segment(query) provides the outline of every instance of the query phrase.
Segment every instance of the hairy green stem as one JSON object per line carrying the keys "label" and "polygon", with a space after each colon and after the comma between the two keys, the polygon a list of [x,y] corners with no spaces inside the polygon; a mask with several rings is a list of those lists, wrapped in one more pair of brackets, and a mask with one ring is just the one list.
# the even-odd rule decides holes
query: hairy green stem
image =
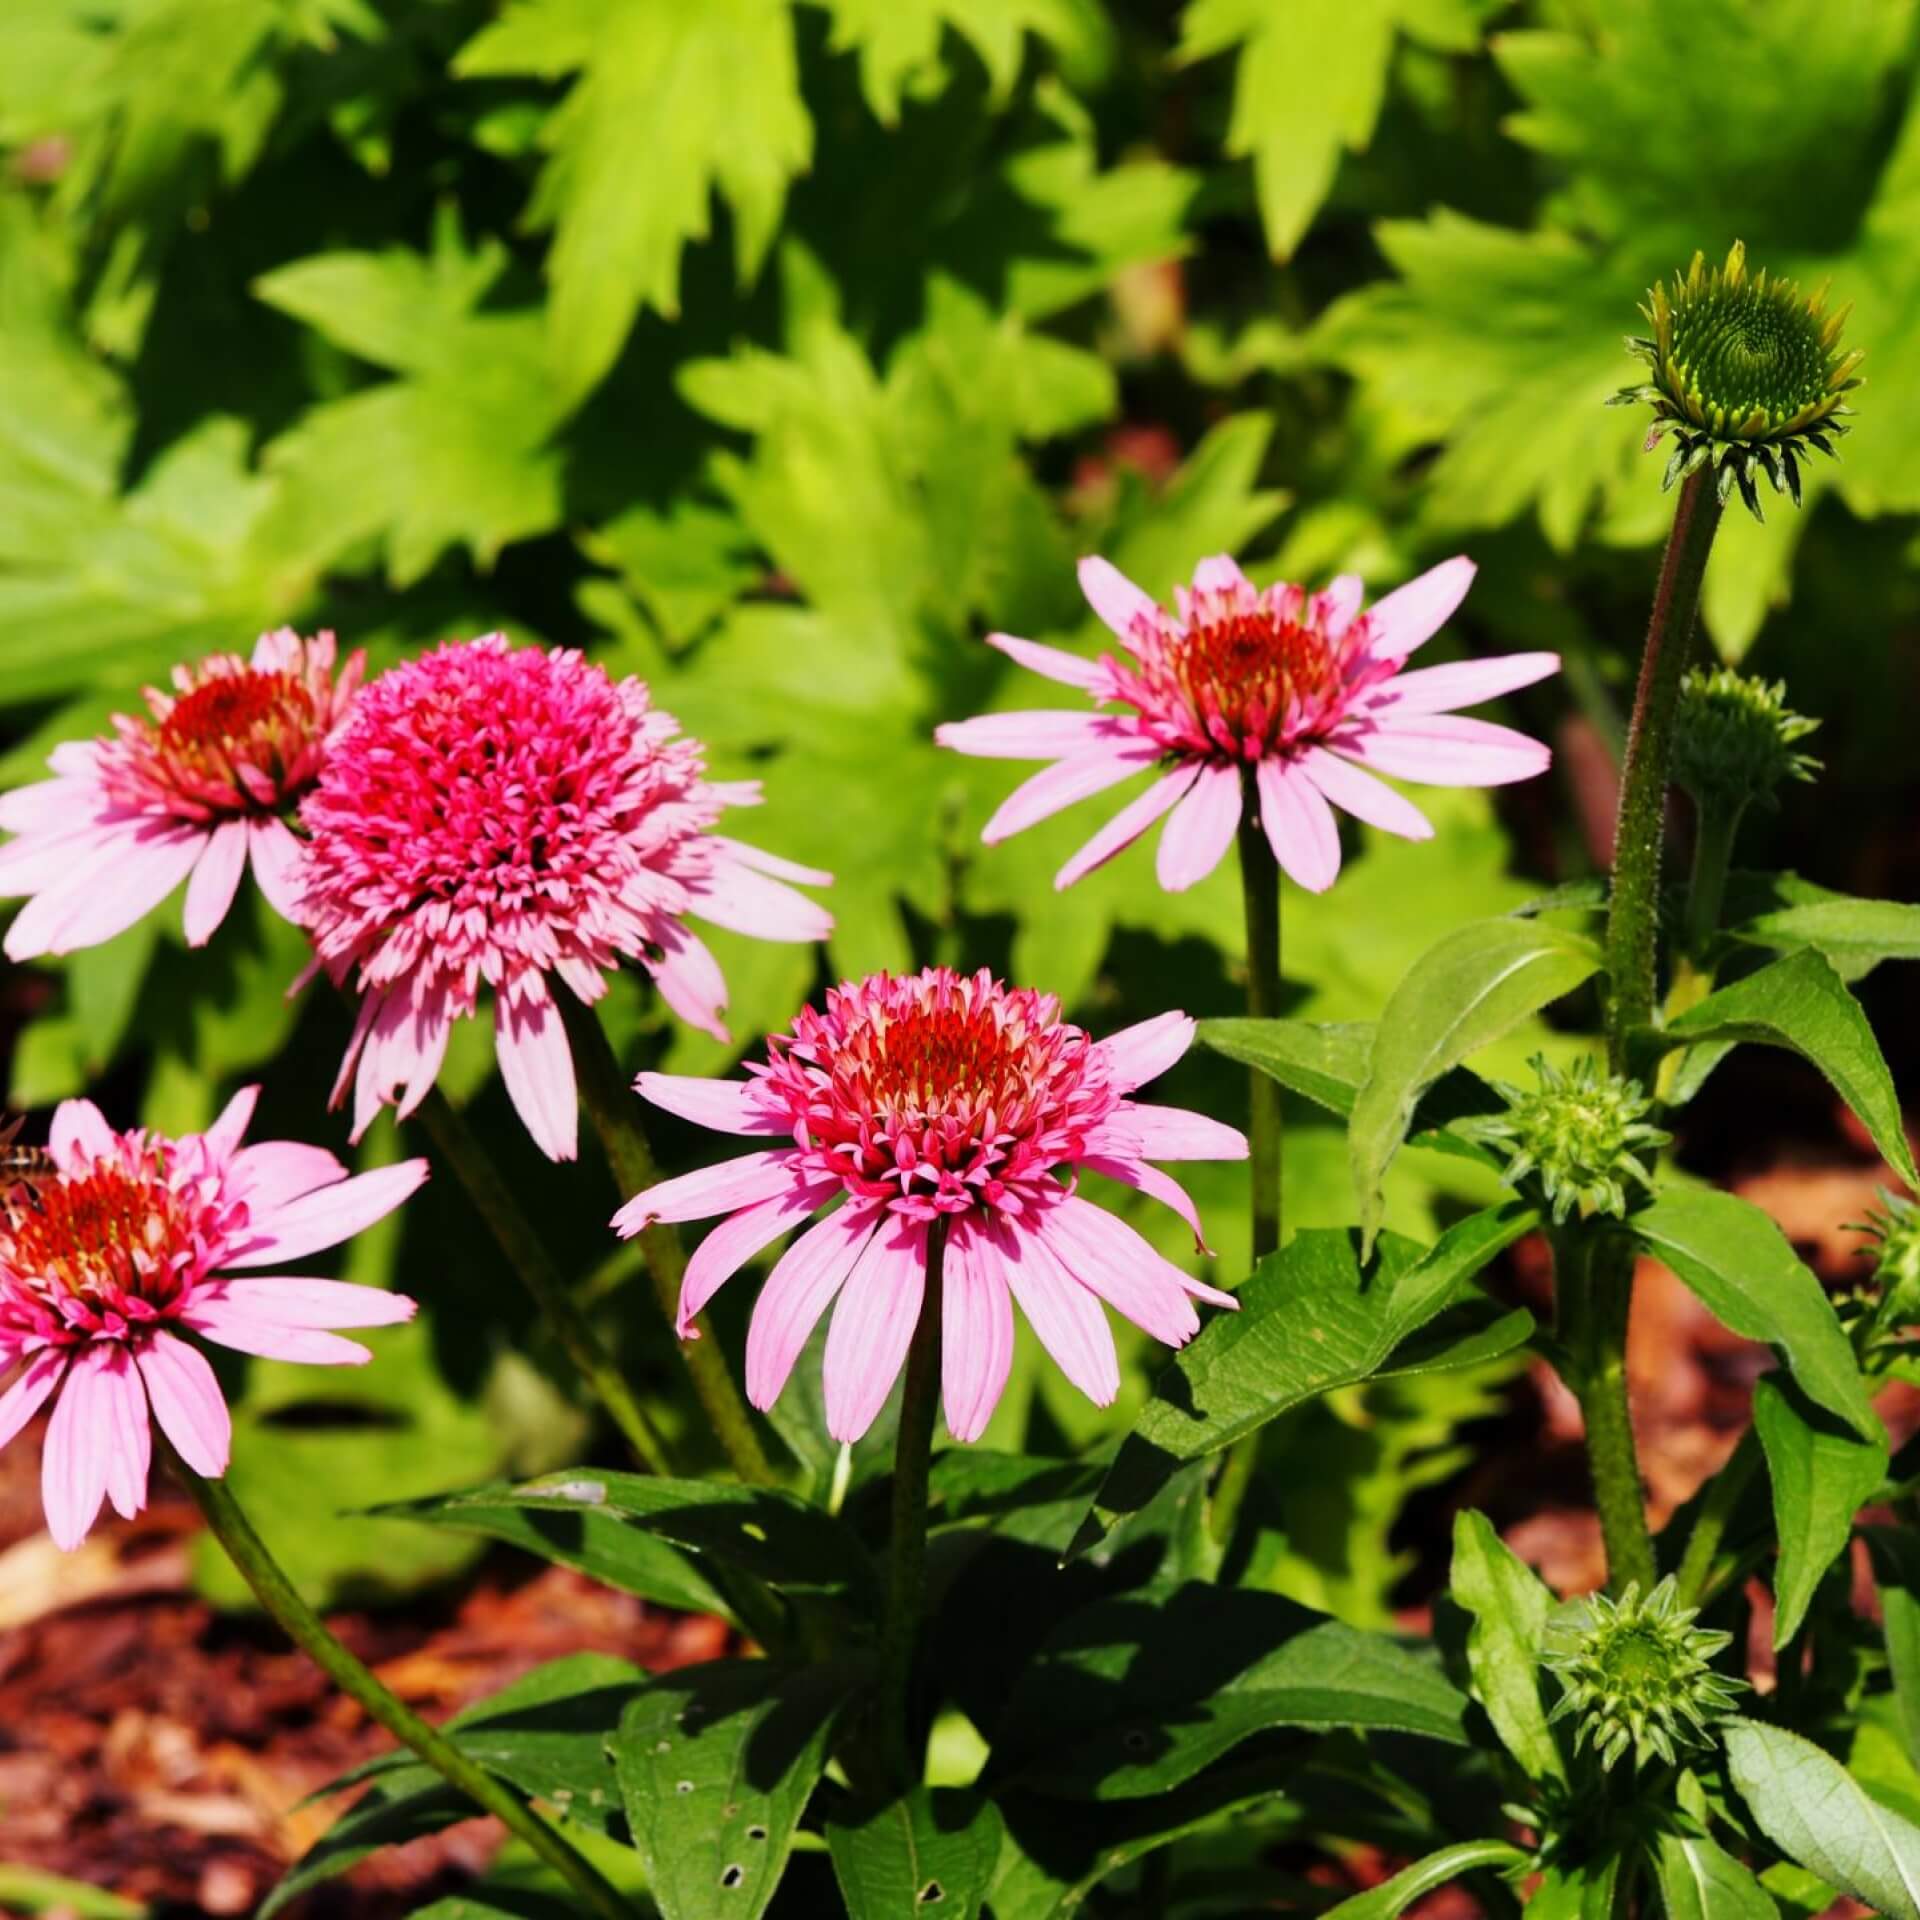
{"label": "hairy green stem", "polygon": [[893,1474],[887,1591],[880,1643],[879,1709],[881,1737],[887,1748],[892,1789],[903,1793],[919,1782],[913,1737],[913,1665],[924,1607],[930,1457],[940,1392],[946,1219],[935,1219],[928,1233],[925,1290],[906,1364]]}
{"label": "hairy green stem", "polygon": [[667,1474],[672,1470],[668,1452],[623,1375],[550,1258],[542,1241],[469,1123],[436,1086],[421,1105],[418,1114],[443,1162],[453,1171],[506,1260],[528,1290],[577,1372],[611,1417],[637,1460],[656,1473]]}
{"label": "hairy green stem", "polygon": [[[640,1121],[638,1100],[616,1058],[597,1013],[565,992],[555,996],[563,1015],[582,1101],[603,1147],[623,1201],[657,1183],[659,1172]],[[677,1343],[699,1403],[731,1465],[744,1483],[771,1485],[777,1478],[760,1441],[749,1410],[711,1328],[703,1319],[694,1324],[702,1337]],[[669,1329],[675,1328],[686,1259],[676,1228],[656,1222],[637,1236],[659,1306]]]}
{"label": "hairy green stem", "polygon": [[[1281,991],[1279,869],[1259,816],[1259,799],[1253,766],[1243,770],[1243,805],[1238,837],[1247,948],[1247,1011],[1255,1019],[1279,1018]],[[1281,1245],[1282,1090],[1274,1079],[1257,1069],[1250,1069],[1250,1169],[1252,1208],[1252,1256],[1255,1264]]]}
{"label": "hairy green stem", "polygon": [[1610,1061],[1614,1072],[1632,1074],[1631,1035],[1652,1022],[1657,993],[1658,927],[1665,812],[1678,699],[1690,652],[1706,565],[1722,511],[1711,470],[1703,468],[1683,483],[1652,609],[1625,754],[1616,827],[1607,944],[1610,991],[1607,1025]]}
{"label": "hairy green stem", "polygon": [[1626,1364],[1626,1351],[1635,1250],[1623,1234],[1599,1232],[1584,1224],[1553,1232],[1558,1330],[1572,1375],[1567,1382],[1581,1405],[1594,1495],[1606,1549],[1610,1585],[1617,1591],[1636,1583],[1644,1595],[1656,1583],[1657,1571],[1631,1421]]}
{"label": "hairy green stem", "polygon": [[1683,935],[1685,953],[1697,966],[1702,963],[1719,925],[1732,858],[1744,807],[1715,802],[1698,808]]}
{"label": "hairy green stem", "polygon": [[1679,1599],[1684,1606],[1700,1606],[1709,1596],[1722,1543],[1748,1485],[1761,1464],[1762,1451],[1757,1432],[1750,1426],[1712,1483],[1691,1531],[1676,1576]]}
{"label": "hairy green stem", "polygon": [[494,1816],[565,1880],[584,1911],[615,1920],[632,1920],[633,1908],[563,1836],[510,1788],[463,1753],[455,1743],[403,1703],[335,1637],[295,1589],[252,1526],[224,1480],[207,1480],[185,1464],[160,1434],[155,1444],[198,1506],[209,1527],[264,1608],[323,1672],[376,1722],[478,1806]]}

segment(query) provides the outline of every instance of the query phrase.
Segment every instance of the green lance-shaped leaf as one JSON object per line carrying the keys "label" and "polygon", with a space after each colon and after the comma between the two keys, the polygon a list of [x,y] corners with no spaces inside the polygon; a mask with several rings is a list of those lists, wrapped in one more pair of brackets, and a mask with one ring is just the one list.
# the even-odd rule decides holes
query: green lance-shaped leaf
{"label": "green lance-shaped leaf", "polygon": [[1455,1518],[1451,1595],[1473,1618],[1466,1648],[1476,1692],[1502,1742],[1532,1780],[1565,1783],[1565,1766],[1542,1704],[1538,1664],[1548,1616],[1556,1601],[1537,1575],[1500,1540],[1485,1514],[1465,1510]]}
{"label": "green lance-shaped leaf", "polygon": [[1735,875],[1729,887],[1730,902],[1740,881],[1748,910],[1726,927],[1726,936],[1741,944],[1789,952],[1810,948],[1826,956],[1843,978],[1856,981],[1882,961],[1920,959],[1920,905],[1847,896],[1814,887],[1792,875],[1771,876]]}
{"label": "green lance-shaped leaf", "polygon": [[1478,1840],[1453,1844],[1428,1855],[1379,1884],[1326,1910],[1321,1920],[1395,1920],[1412,1904],[1469,1872],[1489,1868],[1505,1872],[1520,1872],[1530,1864],[1530,1857],[1520,1849],[1500,1840]]}
{"label": "green lance-shaped leaf", "polygon": [[849,1808],[828,1816],[825,1829],[835,1872],[850,1920],[904,1920],[924,1914],[930,1920],[976,1920],[999,1866],[1003,1834],[1001,1817],[992,1803],[966,1790],[919,1788],[873,1811]]}
{"label": "green lance-shaped leaf", "polygon": [[1777,1225],[1765,1213],[1732,1195],[1706,1190],[1671,1190],[1629,1218],[1626,1224],[1640,1244],[1674,1272],[1730,1330],[1744,1337],[1767,1342],[1781,1352],[1801,1391],[1870,1442],[1884,1437],[1852,1349],[1828,1297],[1813,1273],[1797,1258]]}
{"label": "green lance-shaped leaf", "polygon": [[772,1899],[786,1867],[795,1829],[824,1768],[832,1728],[861,1670],[846,1662],[787,1672],[768,1661],[730,1659],[661,1675],[627,1707],[613,1746],[615,1768],[634,1844],[646,1865],[651,1892],[666,1920],[756,1920]]}
{"label": "green lance-shaped leaf", "polygon": [[1920,1920],[1920,1828],[1874,1799],[1828,1753],[1796,1733],[1743,1718],[1726,1722],[1723,1736],[1731,1777],[1761,1831],[1795,1862],[1893,1920]]}
{"label": "green lance-shaped leaf", "polygon": [[1537,1212],[1515,1201],[1481,1211],[1450,1229],[1429,1252],[1394,1234],[1383,1236],[1376,1266],[1363,1276],[1353,1235],[1339,1230],[1306,1230],[1262,1263],[1238,1295],[1240,1311],[1215,1319],[1165,1367],[1069,1549],[1069,1557],[1088,1550],[1119,1520],[1146,1507],[1179,1468],[1220,1450],[1311,1397],[1367,1378],[1386,1365],[1403,1342],[1471,1292],[1471,1279],[1506,1247],[1538,1225]]}
{"label": "green lance-shaped leaf", "polygon": [[1886,1652],[1893,1683],[1896,1708],[1907,1754],[1920,1760],[1920,1528],[1876,1526],[1862,1529],[1870,1552],[1881,1609]]}
{"label": "green lance-shaped leaf", "polygon": [[1704,1833],[1668,1832],[1658,1835],[1653,1850],[1653,1863],[1668,1920],[1778,1920],[1778,1907],[1753,1873]]}
{"label": "green lance-shaped leaf", "polygon": [[1824,954],[1808,947],[1712,994],[1648,1040],[1666,1050],[1685,1045],[1750,1041],[1782,1047],[1801,1054],[1821,1071],[1869,1131],[1882,1154],[1910,1186],[1920,1191],[1920,1176],[1906,1139],[1897,1092],[1864,1011]]}
{"label": "green lance-shaped leaf", "polygon": [[1774,1583],[1776,1599],[1774,1647],[1783,1649],[1799,1629],[1822,1576],[1849,1544],[1854,1514],[1871,1498],[1885,1477],[1889,1456],[1886,1438],[1866,1440],[1813,1404],[1792,1384],[1771,1376],[1756,1383],[1752,1417],[1768,1462],[1779,1547]]}
{"label": "green lance-shaped leaf", "polygon": [[1421,1095],[1448,1071],[1546,1005],[1577,988],[1603,966],[1602,948],[1586,936],[1534,919],[1499,918],[1462,927],[1416,961],[1389,1000],[1378,1026],[1367,1080],[1356,1097],[1349,1122],[1349,1148],[1365,1247],[1369,1252],[1380,1222],[1382,1177],[1410,1129]]}

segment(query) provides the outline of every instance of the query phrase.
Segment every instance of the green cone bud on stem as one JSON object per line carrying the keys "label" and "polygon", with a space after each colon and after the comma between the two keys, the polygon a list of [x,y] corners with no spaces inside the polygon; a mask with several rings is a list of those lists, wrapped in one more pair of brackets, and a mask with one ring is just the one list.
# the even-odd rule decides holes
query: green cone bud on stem
{"label": "green cone bud on stem", "polygon": [[1676,439],[1663,484],[1669,486],[1711,462],[1722,502],[1737,484],[1748,510],[1761,519],[1756,472],[1801,502],[1800,460],[1811,446],[1832,456],[1832,437],[1845,432],[1843,396],[1861,383],[1855,372],[1864,354],[1837,345],[1850,308],[1826,312],[1826,288],[1807,298],[1796,283],[1747,271],[1744,244],[1735,241],[1723,266],[1708,270],[1699,251],[1684,276],[1676,273],[1670,295],[1664,282],[1656,282],[1643,309],[1653,337],[1629,337],[1628,349],[1646,362],[1650,378],[1615,395],[1615,405],[1648,400],[1658,416],[1646,442],[1649,450],[1670,430]]}
{"label": "green cone bud on stem", "polygon": [[1870,1333],[1874,1339],[1892,1338],[1902,1330],[1920,1322],[1920,1204],[1880,1189],[1881,1206],[1857,1227],[1871,1238],[1866,1251],[1875,1261],[1873,1284],[1867,1297],[1873,1304]]}
{"label": "green cone bud on stem", "polygon": [[1718,806],[1742,810],[1749,804],[1774,805],[1776,788],[1786,780],[1813,781],[1822,763],[1795,746],[1819,727],[1819,721],[1794,712],[1785,705],[1785,682],[1768,682],[1724,667],[1712,670],[1691,669],[1682,685],[1677,716],[1673,779],[1703,809]]}
{"label": "green cone bud on stem", "polygon": [[1654,1757],[1673,1765],[1680,1747],[1707,1745],[1711,1723],[1731,1710],[1746,1683],[1714,1671],[1709,1662],[1732,1642],[1729,1633],[1693,1627],[1697,1609],[1680,1606],[1675,1579],[1669,1574],[1643,1598],[1636,1582],[1616,1600],[1600,1593],[1566,1608],[1549,1626],[1541,1663],[1560,1678],[1564,1692],[1549,1721],[1576,1716],[1575,1752],[1590,1745],[1607,1772],[1631,1749],[1636,1768]]}

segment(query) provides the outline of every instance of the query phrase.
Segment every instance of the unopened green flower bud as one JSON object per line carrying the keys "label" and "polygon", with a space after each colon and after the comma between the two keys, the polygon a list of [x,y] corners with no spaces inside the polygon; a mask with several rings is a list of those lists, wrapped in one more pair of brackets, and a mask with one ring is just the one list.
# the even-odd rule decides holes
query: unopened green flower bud
{"label": "unopened green flower bud", "polygon": [[1880,1189],[1881,1205],[1859,1227],[1870,1237],[1867,1249],[1875,1261],[1873,1286],[1867,1297],[1873,1304],[1873,1326],[1877,1336],[1886,1336],[1920,1321],[1920,1204]]}
{"label": "unopened green flower bud", "polygon": [[1686,275],[1675,274],[1672,292],[1657,281],[1642,309],[1653,335],[1629,338],[1628,348],[1647,363],[1649,380],[1621,391],[1613,402],[1651,401],[1657,418],[1646,442],[1649,450],[1670,430],[1676,441],[1662,484],[1666,486],[1712,462],[1722,502],[1736,486],[1756,518],[1762,517],[1754,475],[1764,473],[1776,490],[1801,501],[1800,461],[1810,446],[1833,455],[1832,437],[1845,431],[1843,395],[1862,384],[1855,371],[1865,355],[1838,347],[1850,307],[1827,313],[1825,287],[1810,298],[1794,283],[1747,270],[1743,243],[1735,242],[1723,266],[1709,270],[1697,251]]}
{"label": "unopened green flower bud", "polygon": [[1636,1583],[1617,1600],[1600,1593],[1564,1608],[1549,1623],[1541,1662],[1560,1679],[1564,1691],[1549,1720],[1576,1717],[1575,1751],[1591,1746],[1606,1771],[1631,1750],[1636,1768],[1654,1757],[1672,1765],[1682,1747],[1708,1745],[1710,1725],[1731,1710],[1746,1683],[1714,1671],[1709,1662],[1731,1643],[1730,1634],[1692,1626],[1698,1609],[1682,1608],[1671,1574],[1643,1598]]}
{"label": "unopened green flower bud", "polygon": [[1785,780],[1812,781],[1822,764],[1795,747],[1821,724],[1786,707],[1784,682],[1769,682],[1725,668],[1690,670],[1683,683],[1676,715],[1673,778],[1704,809],[1721,805],[1737,812],[1752,802],[1774,805],[1775,789]]}
{"label": "unopened green flower bud", "polygon": [[1672,1137],[1646,1120],[1652,1104],[1637,1081],[1604,1073],[1592,1056],[1583,1057],[1568,1074],[1559,1072],[1542,1056],[1530,1061],[1540,1083],[1536,1090],[1499,1086],[1509,1104],[1506,1112],[1459,1124],[1459,1130],[1507,1155],[1506,1182],[1517,1188],[1531,1176],[1537,1177],[1556,1224],[1574,1214],[1623,1216],[1628,1206],[1627,1182],[1651,1189],[1652,1177],[1640,1151],[1665,1145]]}

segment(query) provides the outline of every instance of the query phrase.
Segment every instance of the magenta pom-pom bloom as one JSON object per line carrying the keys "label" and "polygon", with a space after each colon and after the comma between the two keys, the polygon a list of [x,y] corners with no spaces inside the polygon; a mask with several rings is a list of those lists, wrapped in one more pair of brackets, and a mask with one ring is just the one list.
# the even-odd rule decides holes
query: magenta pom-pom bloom
{"label": "magenta pom-pom bloom", "polygon": [[376,1288],[276,1271],[354,1235],[404,1202],[427,1176],[420,1159],[353,1176],[325,1150],[289,1141],[241,1145],[258,1093],[250,1087],[239,1093],[207,1132],[175,1139],[111,1129],[91,1102],[67,1101],[56,1110],[48,1148],[53,1170],[0,1195],[0,1371],[26,1363],[0,1402],[0,1446],[11,1440],[50,1397],[57,1395],[43,1457],[43,1500],[50,1534],[66,1550],[82,1542],[106,1498],[127,1518],[146,1504],[152,1440],[150,1415],[189,1467],[210,1478],[226,1472],[232,1429],[215,1373],[187,1333],[246,1354],[317,1364],[359,1364],[369,1351],[333,1330],[391,1325],[412,1318],[414,1301]]}
{"label": "magenta pom-pom bloom", "polygon": [[683,922],[687,915],[761,939],[810,943],[831,931],[831,915],[785,882],[826,885],[831,878],[710,831],[726,807],[757,804],[759,783],[706,781],[702,752],[634,677],[616,681],[575,651],[515,647],[496,635],[444,646],[382,675],[368,687],[299,816],[311,835],[299,873],[300,911],[322,963],[337,983],[358,974],[359,1016],[334,1092],[335,1105],[354,1087],[354,1140],[390,1100],[404,1118],[432,1088],[455,1020],[474,1014],[483,986],[494,994],[496,1053],[509,1094],[532,1137],[552,1159],[573,1159],[577,1144],[576,1081],[551,978],[592,1004],[623,957],[640,964],[679,1017],[724,1041],[726,984],[712,952]]}
{"label": "magenta pom-pom bloom", "polygon": [[999,1399],[1012,1361],[1014,1301],[1075,1386],[1103,1407],[1117,1395],[1120,1369],[1102,1301],[1172,1347],[1199,1330],[1194,1298],[1233,1308],[1233,1297],[1193,1280],[1120,1220],[1074,1190],[1080,1171],[1102,1174],[1169,1204],[1201,1239],[1192,1198],[1150,1160],[1245,1158],[1244,1136],[1206,1117],[1129,1097],[1186,1053],[1195,1023],[1171,1012],[1098,1042],[1062,1018],[1055,997],[936,967],[911,976],[878,975],[829,991],[825,1013],[806,1008],[742,1082],[642,1073],[637,1088],[652,1104],[714,1130],[789,1140],[660,1184],[635,1197],[614,1218],[623,1236],[652,1224],[726,1215],[689,1259],[678,1310],[682,1336],[725,1281],[757,1253],[838,1197],[845,1202],[801,1234],[773,1267],[753,1310],[745,1361],[749,1399],[762,1409],[774,1403],[820,1317],[834,1307],[823,1359],[827,1424],[834,1439],[855,1441],[880,1412],[906,1355],[924,1296],[930,1227],[944,1220],[943,1393],[948,1428],[958,1441],[978,1438]]}
{"label": "magenta pom-pom bloom", "polygon": [[0,896],[32,895],[10,928],[4,950],[17,961],[103,943],[124,931],[187,880],[184,922],[188,943],[202,946],[224,920],[249,864],[268,902],[286,918],[294,918],[290,873],[298,845],[281,816],[317,777],[330,740],[351,711],[364,662],[356,652],[335,677],[335,640],[328,632],[307,641],[283,629],[260,637],[249,661],[223,654],[173,671],[173,692],[146,691],[151,719],[115,716],[113,737],[61,744],[48,759],[56,777],[0,796],[0,825],[19,836],[0,852]]}
{"label": "magenta pom-pom bloom", "polygon": [[1243,813],[1243,770],[1253,770],[1259,817],[1276,860],[1297,883],[1317,893],[1331,886],[1342,862],[1335,808],[1407,839],[1431,838],[1432,826],[1415,806],[1374,774],[1443,786],[1497,785],[1533,777],[1550,765],[1549,749],[1521,733],[1453,711],[1535,682],[1558,669],[1558,655],[1538,651],[1404,672],[1406,658],[1439,630],[1461,602],[1476,570],[1464,556],[1448,560],[1363,611],[1361,580],[1346,574],[1315,595],[1288,583],[1257,590],[1227,555],[1203,560],[1170,614],[1102,558],[1084,559],[1079,576],[1088,601],[1126,650],[1096,660],[997,633],[989,641],[1025,668],[1085,692],[1116,711],[994,713],[937,728],[940,743],[973,756],[1055,761],[1016,790],[991,818],[982,837],[991,844],[1152,767],[1160,776],[1070,859],[1055,878],[1063,889],[1129,846],[1165,816],[1157,853],[1157,878],[1170,891],[1185,890],[1211,873],[1232,843]]}

